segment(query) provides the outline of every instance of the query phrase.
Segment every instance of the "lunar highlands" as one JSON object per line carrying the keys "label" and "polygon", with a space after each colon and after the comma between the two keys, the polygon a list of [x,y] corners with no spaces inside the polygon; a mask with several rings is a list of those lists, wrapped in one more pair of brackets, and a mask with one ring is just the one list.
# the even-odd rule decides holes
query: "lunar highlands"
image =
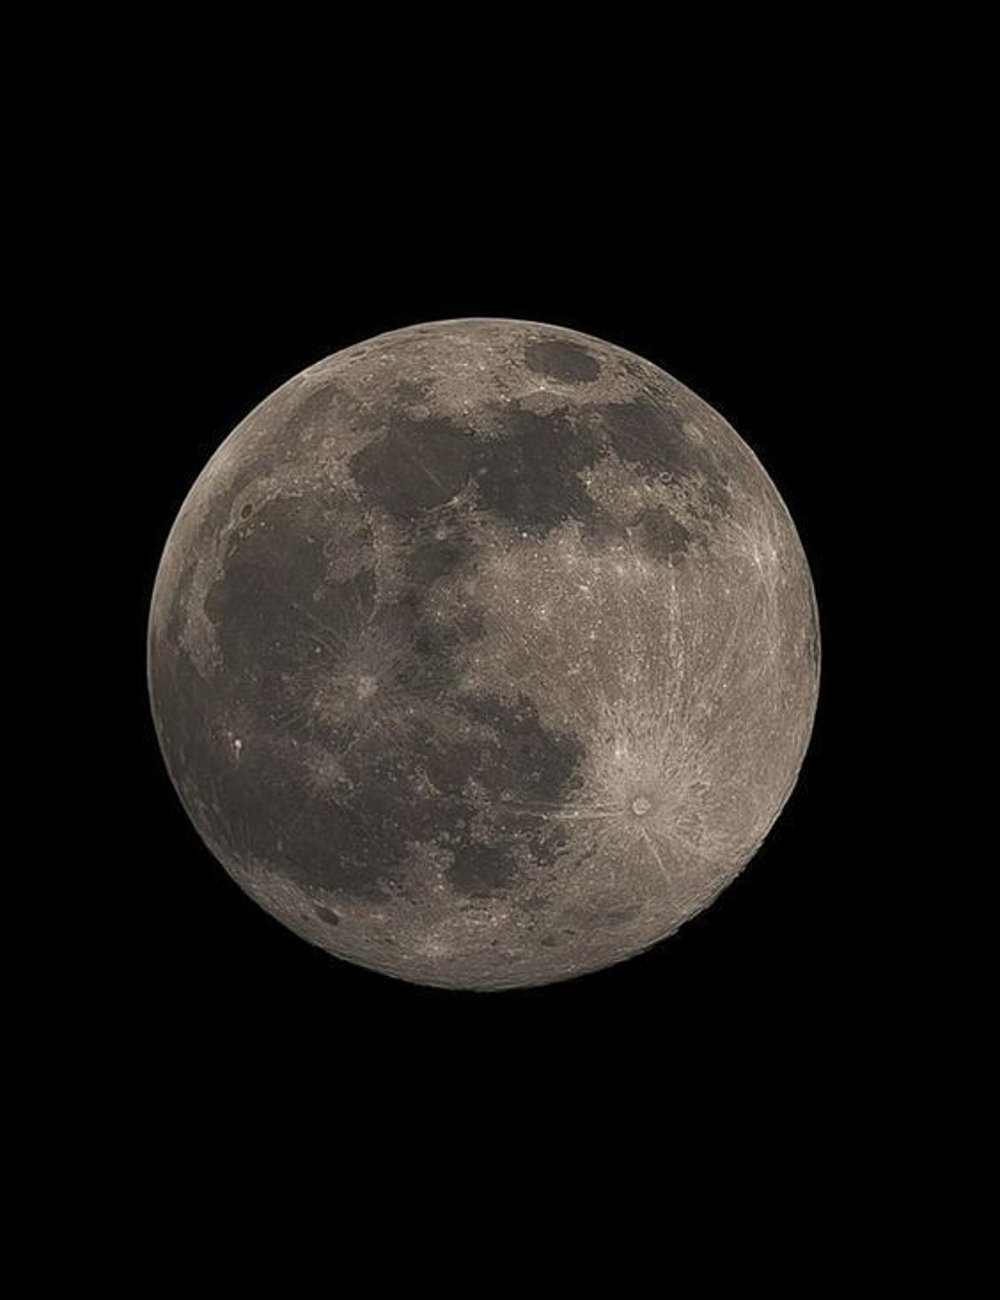
{"label": "lunar highlands", "polygon": [[149,682],[156,729],[171,778],[200,836],[238,884],[281,923],[338,957],[419,984],[485,990],[544,984],[598,970],[653,945],[707,905],[755,853],[791,792],[809,739],[819,683],[818,619],[808,566],[787,509],[751,451],[711,407],[656,366],[597,338],[534,322],[481,319],[429,323],[383,335],[337,353],[289,380],[253,411],[217,450],[186,498],[162,554],[149,621]]}

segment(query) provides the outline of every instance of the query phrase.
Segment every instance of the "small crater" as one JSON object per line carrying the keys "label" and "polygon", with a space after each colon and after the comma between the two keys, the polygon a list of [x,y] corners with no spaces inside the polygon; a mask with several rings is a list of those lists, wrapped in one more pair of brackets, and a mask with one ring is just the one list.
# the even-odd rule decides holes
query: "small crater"
{"label": "small crater", "polygon": [[248,502],[240,509],[240,518],[245,520],[251,516],[254,508],[252,503]]}
{"label": "small crater", "polygon": [[328,907],[321,905],[316,905],[314,908],[315,913],[319,919],[332,926],[339,925],[341,919],[338,913]]}

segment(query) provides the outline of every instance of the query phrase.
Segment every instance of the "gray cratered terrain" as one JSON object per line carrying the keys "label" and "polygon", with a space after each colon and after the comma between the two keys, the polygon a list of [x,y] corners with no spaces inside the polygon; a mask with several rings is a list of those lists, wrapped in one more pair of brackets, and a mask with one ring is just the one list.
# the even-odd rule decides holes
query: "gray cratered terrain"
{"label": "gray cratered terrain", "polygon": [[785,506],[751,451],[713,409],[654,365],[600,340],[543,324],[487,319],[438,322],[389,333],[331,356],[294,377],[256,408],[218,449],[185,500],[162,555],[149,622],[149,676],[154,718],[170,775],[198,832],[234,879],[270,913],[308,941],[352,962],[417,983],[482,990],[541,984],[596,970],[648,948],[707,905],[754,854],[790,793],[809,739],[818,688],[818,626],[809,568]]}

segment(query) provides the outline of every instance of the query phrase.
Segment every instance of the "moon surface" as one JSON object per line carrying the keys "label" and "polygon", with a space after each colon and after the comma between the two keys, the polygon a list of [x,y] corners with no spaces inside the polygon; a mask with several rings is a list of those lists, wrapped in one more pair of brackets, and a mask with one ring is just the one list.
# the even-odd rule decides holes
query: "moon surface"
{"label": "moon surface", "polygon": [[819,681],[819,629],[809,568],[788,511],[755,456],[712,407],[654,365],[609,343],[561,328],[507,319],[434,322],[385,334],[335,354],[293,377],[256,408],[220,446],[186,497],[163,552],[150,610],[148,660],[152,712],[169,774],[198,833],[239,886],[289,929],[340,958],[419,984],[485,990],[544,984],[598,970],[651,946],[709,904],[755,853],[791,792],[810,737]]}

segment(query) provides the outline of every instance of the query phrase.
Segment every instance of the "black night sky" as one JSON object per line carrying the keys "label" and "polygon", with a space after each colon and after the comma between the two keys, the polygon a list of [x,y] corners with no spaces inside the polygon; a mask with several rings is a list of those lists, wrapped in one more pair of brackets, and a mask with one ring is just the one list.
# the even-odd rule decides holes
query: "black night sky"
{"label": "black night sky", "polygon": [[[12,1139],[16,1242],[36,1274],[59,1267],[132,1293],[213,1285],[209,1245],[224,1255],[226,1290],[245,1260],[262,1289],[267,1250],[282,1253],[281,1293],[306,1264],[326,1287],[409,1293],[461,1273],[462,1292],[569,1290],[574,1269],[612,1296],[671,1285],[693,1256],[697,1294],[723,1261],[804,1293],[898,1277],[941,1252],[945,1295],[972,1261],[983,1209],[962,1196],[987,1131],[972,1106],[990,1021],[971,1008],[988,982],[944,950],[955,938],[974,960],[990,950],[970,934],[990,860],[966,850],[960,832],[985,821],[969,794],[968,750],[928,739],[941,717],[985,718],[982,672],[940,666],[949,647],[972,663],[989,604],[956,595],[990,415],[957,399],[983,368],[971,343],[952,373],[941,343],[989,319],[986,259],[973,248],[985,187],[974,23],[897,13],[709,11],[705,32],[686,31],[684,11],[382,8],[320,12],[242,11],[44,11],[39,39],[19,13],[12,62],[29,67],[10,116],[8,283],[27,281],[27,310],[10,294],[11,333],[40,363],[37,379],[10,363],[9,389],[29,399],[7,440],[34,455],[28,476],[8,470],[8,588],[25,568],[51,625],[43,630],[10,600],[8,704],[28,702],[38,758],[7,749],[29,792],[9,790],[8,875],[40,882],[38,910],[8,908],[8,928],[27,931],[29,951],[8,976]],[[793,793],[754,859],[709,908],[642,956],[569,982],[503,993],[450,992],[398,982],[312,949],[240,891],[199,838],[168,779],[147,698],[146,625],[158,561],[181,501],[223,438],[282,382],[335,351],[407,325],[465,316],[549,322],[612,342],[663,368],[719,411],[756,454],[788,507],[811,567],[819,610],[823,667],[813,736]],[[936,301],[944,284],[971,296],[977,309]]]}

